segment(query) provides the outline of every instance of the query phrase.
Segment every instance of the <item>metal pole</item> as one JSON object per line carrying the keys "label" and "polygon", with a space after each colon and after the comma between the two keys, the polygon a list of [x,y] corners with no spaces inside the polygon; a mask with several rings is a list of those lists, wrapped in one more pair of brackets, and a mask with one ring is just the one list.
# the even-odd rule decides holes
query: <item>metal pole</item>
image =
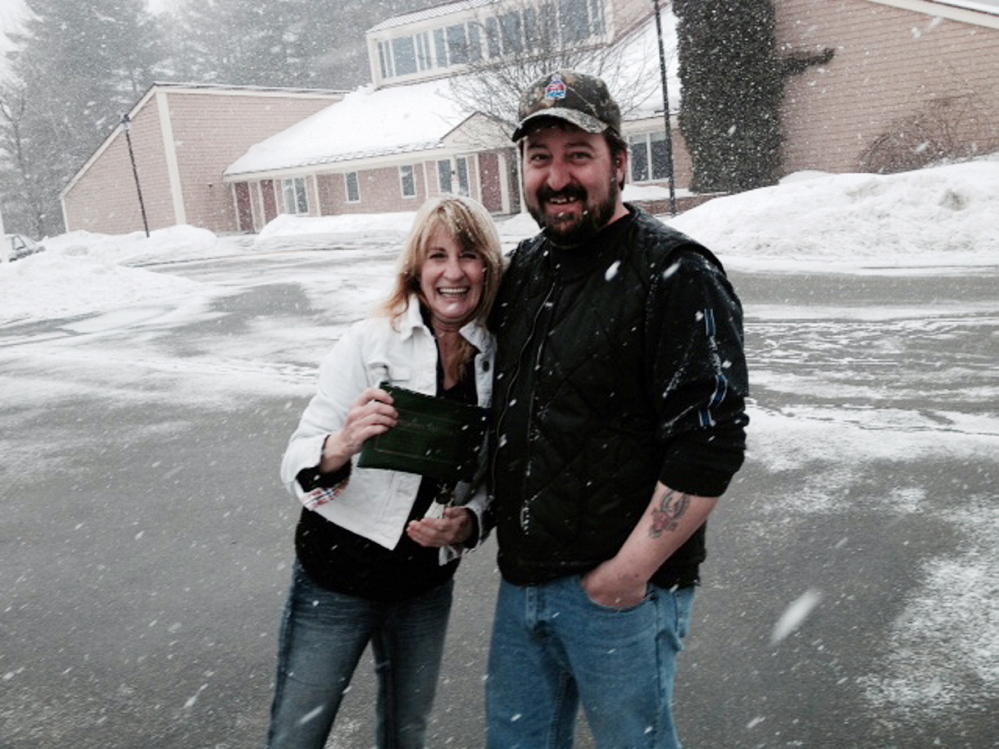
{"label": "metal pole", "polygon": [[143,224],[147,239],[150,235],[146,214],[134,153],[130,136],[130,119],[128,113],[122,115],[121,123],[126,137],[127,146],[129,154],[138,197]]}
{"label": "metal pole", "polygon": [[665,137],[667,156],[667,166],[670,201],[670,214],[676,216],[675,182],[669,102],[667,84],[667,76],[666,61],[663,40],[659,0],[653,0],[655,12],[657,34],[658,40],[661,80],[664,108]]}

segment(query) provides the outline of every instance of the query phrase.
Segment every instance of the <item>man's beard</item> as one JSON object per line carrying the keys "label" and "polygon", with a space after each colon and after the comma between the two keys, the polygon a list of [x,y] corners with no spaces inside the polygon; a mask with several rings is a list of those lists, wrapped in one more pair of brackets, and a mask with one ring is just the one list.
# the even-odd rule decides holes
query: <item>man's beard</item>
{"label": "man's beard", "polygon": [[[615,213],[620,189],[616,182],[612,181],[608,194],[604,200],[591,207],[587,203],[588,194],[583,187],[571,185],[557,192],[544,187],[538,191],[538,205],[528,205],[528,211],[542,229],[553,246],[566,248],[579,246],[597,235],[607,224]],[[558,216],[549,218],[544,212],[544,206],[547,201],[559,197],[577,199],[584,207],[580,216],[559,220]]]}

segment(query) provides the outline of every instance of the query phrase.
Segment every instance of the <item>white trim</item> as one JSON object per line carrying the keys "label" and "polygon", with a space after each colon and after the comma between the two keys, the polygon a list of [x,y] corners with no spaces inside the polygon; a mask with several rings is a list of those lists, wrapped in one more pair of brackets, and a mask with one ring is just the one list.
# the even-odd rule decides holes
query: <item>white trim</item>
{"label": "white trim", "polygon": [[498,158],[498,172],[501,194],[501,206],[503,214],[508,214],[511,212],[508,174],[509,166],[507,155],[508,151],[496,151]]}
{"label": "white trim", "polygon": [[983,10],[979,11],[956,7],[939,2],[931,2],[927,0],[867,0],[870,2],[936,17],[940,17],[968,24],[990,28],[999,29],[999,16]]}
{"label": "white trim", "polygon": [[319,188],[318,175],[314,174],[305,175],[306,179],[311,181],[312,189],[315,199],[315,213],[312,212],[312,206],[310,203],[309,211],[309,215],[322,216],[322,211],[320,191]]}
{"label": "white trim", "polygon": [[470,184],[470,196],[482,204],[482,173],[480,159],[481,151],[476,151],[469,155],[474,159],[475,180],[469,178]]}
{"label": "white trim", "polygon": [[166,161],[169,187],[174,211],[174,225],[183,225],[187,223],[181,178],[180,173],[166,92],[157,90],[155,97],[159,117],[164,156]]}
{"label": "white trim", "polygon": [[433,144],[400,152],[368,156],[360,155],[323,161],[318,163],[291,165],[279,168],[233,173],[223,173],[222,182],[232,182],[253,179],[279,179],[290,175],[343,173],[347,171],[365,171],[421,162],[430,159],[444,158],[440,153],[451,153],[444,144]]}
{"label": "white trim", "polygon": [[258,232],[262,230],[264,226],[264,211],[262,189],[261,181],[250,181],[251,197],[251,207],[253,231]]}
{"label": "white trim", "polygon": [[[233,215],[235,216],[235,223],[237,232],[241,231],[238,201],[236,184],[226,186],[232,198]],[[248,196],[249,194],[249,185],[247,184]]]}

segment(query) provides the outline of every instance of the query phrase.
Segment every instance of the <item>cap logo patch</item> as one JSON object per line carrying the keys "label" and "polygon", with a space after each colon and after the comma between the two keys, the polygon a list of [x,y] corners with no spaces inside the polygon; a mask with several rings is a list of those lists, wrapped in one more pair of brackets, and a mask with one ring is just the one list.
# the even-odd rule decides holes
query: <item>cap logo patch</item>
{"label": "cap logo patch", "polygon": [[551,80],[545,89],[544,96],[545,100],[560,100],[566,98],[566,86],[562,79],[560,74],[554,73]]}

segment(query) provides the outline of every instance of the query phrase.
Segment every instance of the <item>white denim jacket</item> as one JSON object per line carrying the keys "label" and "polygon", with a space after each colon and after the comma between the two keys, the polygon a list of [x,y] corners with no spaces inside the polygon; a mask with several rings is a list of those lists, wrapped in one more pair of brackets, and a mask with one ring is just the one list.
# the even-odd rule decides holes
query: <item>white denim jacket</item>
{"label": "white denim jacket", "polygon": [[[348,482],[339,486],[305,491],[296,479],[300,471],[319,465],[326,436],[343,428],[351,405],[364,389],[388,379],[391,384],[430,395],[436,394],[437,348],[432,332],[423,322],[417,297],[411,296],[406,314],[394,321],[387,317],[375,317],[353,324],[320,365],[317,391],[305,410],[285,452],[281,467],[281,478],[288,490],[308,507],[338,525],[390,549],[398,545],[421,483],[420,475],[387,470],[357,468],[355,454]],[[473,321],[459,331],[478,351],[474,361],[475,384],[479,406],[490,405],[495,344],[492,334]],[[479,482],[459,484],[455,492],[456,501],[477,514],[480,530],[487,497]],[[462,552],[457,548],[442,549],[441,564]],[[483,445],[481,473],[485,458]]]}

